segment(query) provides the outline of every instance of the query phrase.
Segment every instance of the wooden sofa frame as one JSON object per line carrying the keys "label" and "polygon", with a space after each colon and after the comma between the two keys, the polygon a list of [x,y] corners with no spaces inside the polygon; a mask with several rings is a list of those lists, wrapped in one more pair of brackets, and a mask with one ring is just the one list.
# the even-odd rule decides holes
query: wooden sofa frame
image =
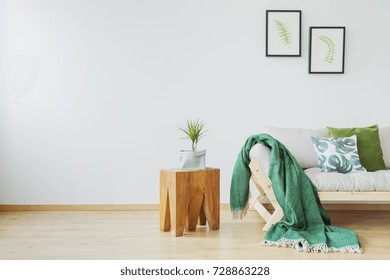
{"label": "wooden sofa frame", "polygon": [[[251,179],[255,186],[258,192],[256,193],[251,192],[251,196],[249,200],[249,207],[255,209],[266,222],[263,230],[266,231],[274,224],[283,218],[283,211],[277,201],[272,188],[272,184],[261,168],[258,161],[256,159],[252,159],[249,165],[252,174]],[[342,192],[336,191],[326,192],[322,191],[318,193],[321,202],[352,202],[367,203],[390,202],[390,192],[378,192],[374,191],[370,192]],[[275,210],[272,214],[263,204],[265,201],[272,204]],[[269,202],[265,200],[268,198]]]}

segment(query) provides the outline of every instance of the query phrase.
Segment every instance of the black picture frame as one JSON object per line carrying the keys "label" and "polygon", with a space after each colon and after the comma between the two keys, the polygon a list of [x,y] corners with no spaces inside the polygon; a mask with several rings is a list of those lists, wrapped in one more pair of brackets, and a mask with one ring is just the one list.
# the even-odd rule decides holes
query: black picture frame
{"label": "black picture frame", "polygon": [[301,40],[302,10],[266,10],[266,57],[301,57]]}
{"label": "black picture frame", "polygon": [[345,42],[346,28],[343,26],[314,26],[309,28],[309,74],[344,74],[345,64]]}

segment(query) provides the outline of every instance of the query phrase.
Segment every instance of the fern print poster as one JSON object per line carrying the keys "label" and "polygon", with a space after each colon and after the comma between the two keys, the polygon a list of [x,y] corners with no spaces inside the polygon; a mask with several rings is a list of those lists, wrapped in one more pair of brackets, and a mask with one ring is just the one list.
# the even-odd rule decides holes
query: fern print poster
{"label": "fern print poster", "polygon": [[330,74],[328,73],[340,74],[344,73],[344,65],[345,43],[345,27],[310,27],[309,50],[309,73],[317,73]]}
{"label": "fern print poster", "polygon": [[266,56],[301,56],[301,10],[266,10]]}

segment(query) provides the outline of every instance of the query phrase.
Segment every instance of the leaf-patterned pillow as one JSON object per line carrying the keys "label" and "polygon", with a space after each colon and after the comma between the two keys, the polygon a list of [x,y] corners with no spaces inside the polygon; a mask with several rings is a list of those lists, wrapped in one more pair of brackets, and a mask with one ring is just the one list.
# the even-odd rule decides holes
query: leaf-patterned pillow
{"label": "leaf-patterned pillow", "polygon": [[311,138],[317,155],[318,162],[320,167],[320,171],[325,172],[330,172],[347,173],[355,171],[366,171],[366,169],[361,165],[358,153],[357,144],[357,139],[356,135],[350,137],[338,138],[321,138],[312,136]]}

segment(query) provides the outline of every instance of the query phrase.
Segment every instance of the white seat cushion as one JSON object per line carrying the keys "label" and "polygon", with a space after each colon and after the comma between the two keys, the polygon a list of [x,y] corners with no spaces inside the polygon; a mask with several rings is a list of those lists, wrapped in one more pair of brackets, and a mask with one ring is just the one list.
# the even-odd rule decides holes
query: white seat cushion
{"label": "white seat cushion", "polygon": [[356,192],[361,191],[390,191],[390,170],[381,170],[373,172],[354,172],[345,174],[333,172],[332,173],[320,172],[320,168],[310,168],[305,170],[305,172],[316,187],[318,191],[352,191]]}

